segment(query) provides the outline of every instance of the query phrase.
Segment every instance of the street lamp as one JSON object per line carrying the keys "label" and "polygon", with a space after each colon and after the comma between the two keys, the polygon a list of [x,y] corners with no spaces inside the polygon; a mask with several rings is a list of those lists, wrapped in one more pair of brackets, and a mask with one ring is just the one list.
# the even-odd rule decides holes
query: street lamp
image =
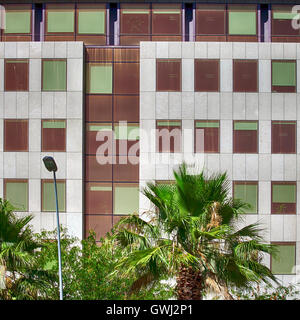
{"label": "street lamp", "polygon": [[59,280],[60,296],[60,300],[63,300],[63,290],[62,277],[61,256],[60,235],[59,214],[58,204],[57,189],[56,176],[57,166],[53,157],[47,156],[46,155],[43,159],[44,164],[46,168],[49,172],[53,172],[54,180],[54,186],[55,194],[56,206],[57,226],[58,246],[58,253],[59,273]]}

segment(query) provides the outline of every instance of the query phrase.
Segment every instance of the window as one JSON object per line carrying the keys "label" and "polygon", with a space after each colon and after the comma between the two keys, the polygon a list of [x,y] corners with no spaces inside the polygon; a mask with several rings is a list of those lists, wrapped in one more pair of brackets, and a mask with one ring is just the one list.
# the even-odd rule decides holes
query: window
{"label": "window", "polygon": [[215,92],[219,91],[219,60],[196,59],[195,60],[195,91],[208,92]]}
{"label": "window", "polygon": [[181,60],[177,59],[161,59],[156,61],[156,91],[181,91]]}
{"label": "window", "polygon": [[257,19],[256,6],[236,5],[229,5],[228,12],[228,35],[252,35],[256,36],[257,32]]}
{"label": "window", "polygon": [[[41,181],[42,185],[42,211],[45,212],[55,212],[56,210],[56,206],[55,193],[53,180],[43,180]],[[66,212],[66,184],[65,180],[57,180],[57,186],[58,204],[58,208],[60,212]]]}
{"label": "window", "polygon": [[296,189],[296,182],[272,182],[272,194],[271,196],[272,200],[271,213],[274,214],[296,214],[296,196],[297,198]]}
{"label": "window", "polygon": [[28,151],[28,120],[12,120],[8,119],[10,120],[4,120],[4,151],[12,151],[10,152],[17,151]]}
{"label": "window", "polygon": [[276,256],[272,256],[271,259],[271,270],[273,274],[277,274],[278,275],[283,274],[287,275],[288,274],[295,274],[296,272],[295,268],[296,262],[296,243],[292,242],[272,242],[272,244],[276,245],[278,251]]}
{"label": "window", "polygon": [[181,121],[179,120],[157,120],[156,125],[156,147],[157,152],[168,152],[172,153],[177,152],[181,152]]}
{"label": "window", "polygon": [[73,4],[46,4],[46,30],[47,34],[67,33],[74,33],[75,19],[75,10]]}
{"label": "window", "polygon": [[214,4],[210,5],[204,4],[197,4],[196,15],[196,40],[209,40],[211,39],[216,41],[221,40],[225,40],[224,37],[226,34],[226,12],[225,5],[218,5]]}
{"label": "window", "polygon": [[284,5],[278,6],[272,5],[272,37],[276,36],[276,40],[280,41],[285,41],[286,36],[292,37],[299,36],[299,30],[293,28],[292,26],[292,22],[293,18],[299,17],[299,13],[293,13],[292,10],[292,6],[288,6]]}
{"label": "window", "polygon": [[28,34],[32,33],[31,32],[31,16],[32,6],[30,5],[5,5],[5,29],[4,31],[5,35]]}
{"label": "window", "polygon": [[86,206],[85,213],[88,214],[111,214],[112,212],[112,183],[111,183],[88,182],[90,183],[86,183]]}
{"label": "window", "polygon": [[296,92],[296,61],[290,60],[273,60],[272,63],[272,92]]}
{"label": "window", "polygon": [[124,63],[114,63],[114,93],[117,94],[139,94],[139,63],[128,63],[122,62]]}
{"label": "window", "polygon": [[66,76],[67,70],[67,64],[66,60],[61,59],[57,59],[53,60],[44,59],[43,61],[42,59],[42,90],[45,91],[66,91],[67,85],[67,80]]}
{"label": "window", "polygon": [[233,91],[236,92],[257,92],[258,90],[258,64],[256,60],[234,60],[233,63]]}
{"label": "window", "polygon": [[5,63],[5,91],[28,91],[29,83],[29,64],[27,59],[7,60],[6,58]]}
{"label": "window", "polygon": [[4,179],[4,195],[5,199],[9,201],[16,209],[16,211],[28,211],[28,180]]}
{"label": "window", "polygon": [[112,92],[112,64],[108,63],[89,63],[87,66],[87,93],[94,94],[111,94]]}
{"label": "window", "polygon": [[272,153],[296,153],[296,121],[272,121]]}
{"label": "window", "polygon": [[257,153],[258,151],[258,122],[256,121],[234,121],[233,136],[233,153]]}
{"label": "window", "polygon": [[115,183],[114,186],[114,214],[121,215],[127,215],[140,212],[139,211],[139,184],[133,183]]}
{"label": "window", "polygon": [[150,4],[121,4],[120,17],[120,45],[139,45],[139,41],[145,41],[150,40],[150,23],[151,19],[150,10]]}
{"label": "window", "polygon": [[42,151],[62,151],[60,152],[66,151],[66,121],[64,120],[42,120]]}
{"label": "window", "polygon": [[165,41],[169,40],[170,41],[175,40],[180,41],[182,40],[181,19],[182,21],[181,12],[181,4],[152,4],[152,40],[157,41],[161,40]]}
{"label": "window", "polygon": [[116,154],[119,155],[123,155],[138,156],[139,154],[139,125],[134,123],[115,123],[114,128],[114,130],[116,142],[115,147],[116,145]]}
{"label": "window", "polygon": [[105,6],[103,5],[91,4],[87,5],[83,4],[78,4],[78,30],[77,32],[79,35],[86,34],[98,35],[105,34],[106,23],[105,19],[106,13]]}
{"label": "window", "polygon": [[88,154],[95,155],[97,152],[97,150],[100,146],[103,150],[103,155],[113,154],[113,133],[112,124],[106,123],[88,123],[86,127],[87,132],[86,133],[86,153]]}
{"label": "window", "polygon": [[85,111],[86,121],[112,121],[112,114],[113,116],[112,110],[113,100],[111,95],[86,95]]}
{"label": "window", "polygon": [[234,199],[238,199],[250,205],[250,207],[246,209],[243,209],[246,214],[254,214],[258,213],[258,183],[253,181],[249,182],[249,181],[237,181],[233,182],[233,191]]}
{"label": "window", "polygon": [[195,123],[195,152],[216,153],[220,152],[219,151],[219,129],[220,125],[219,121],[209,120],[196,120]]}

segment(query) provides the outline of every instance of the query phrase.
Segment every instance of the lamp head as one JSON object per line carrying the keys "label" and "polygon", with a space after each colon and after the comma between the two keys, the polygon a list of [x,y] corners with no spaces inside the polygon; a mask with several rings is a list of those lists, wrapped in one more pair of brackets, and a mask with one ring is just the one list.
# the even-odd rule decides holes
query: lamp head
{"label": "lamp head", "polygon": [[43,159],[44,164],[46,168],[49,172],[56,172],[57,170],[57,166],[55,161],[53,157],[49,156],[45,156]]}

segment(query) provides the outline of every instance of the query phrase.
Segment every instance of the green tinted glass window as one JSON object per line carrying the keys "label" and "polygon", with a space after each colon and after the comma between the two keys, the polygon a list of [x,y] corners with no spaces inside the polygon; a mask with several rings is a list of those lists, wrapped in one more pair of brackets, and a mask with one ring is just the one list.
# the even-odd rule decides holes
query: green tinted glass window
{"label": "green tinted glass window", "polygon": [[272,198],[274,203],[295,203],[296,201],[296,186],[294,185],[276,185],[274,184],[272,188]]}
{"label": "green tinted glass window", "polygon": [[114,189],[114,214],[122,214],[126,215],[128,214],[137,213],[139,210],[139,188],[136,186],[116,186]]}
{"label": "green tinted glass window", "polygon": [[7,200],[11,202],[11,203],[16,209],[16,211],[28,211],[28,182],[8,181],[6,183],[6,192],[5,196]]}
{"label": "green tinted glass window", "polygon": [[95,93],[104,94],[111,94],[112,92],[112,65],[110,64],[90,64],[87,69],[88,70],[87,81],[87,89],[88,93],[92,93],[97,94]]}
{"label": "green tinted glass window", "polygon": [[275,274],[294,274],[295,272],[294,268],[296,263],[295,250],[295,245],[291,244],[292,245],[279,245],[277,246],[278,252],[276,257],[272,257],[272,273]]}
{"label": "green tinted glass window", "polygon": [[286,62],[282,61],[282,62],[273,61],[272,64],[272,85],[275,86],[295,86],[296,84],[296,62]]}
{"label": "green tinted glass window", "polygon": [[258,123],[256,122],[247,122],[243,121],[239,122],[240,121],[235,121],[234,124],[234,130],[257,130],[258,126]]}
{"label": "green tinted glass window", "polygon": [[[52,212],[56,211],[56,203],[55,198],[54,183],[50,181],[44,181],[42,185],[43,188],[42,193],[42,211],[47,211]],[[60,213],[61,212],[65,212],[66,210],[66,193],[65,182],[63,181],[57,181],[58,204],[58,205]]]}
{"label": "green tinted glass window", "polygon": [[92,11],[88,12],[88,11],[79,12],[78,17],[78,33],[81,34],[104,34],[105,32],[105,14],[104,10],[102,11]]}
{"label": "green tinted glass window", "polygon": [[47,32],[50,33],[67,33],[74,32],[74,19],[75,15],[74,14],[74,10],[66,11],[68,10],[58,11],[59,10],[52,11],[48,10],[47,17]]}
{"label": "green tinted glass window", "polygon": [[65,60],[43,60],[43,77],[42,90],[45,91],[66,91],[66,82],[67,64]]}
{"label": "green tinted glass window", "polygon": [[232,35],[256,35],[256,13],[255,11],[251,12],[247,12],[229,11],[229,34]]}
{"label": "green tinted glass window", "polygon": [[115,135],[116,139],[127,140],[138,140],[139,138],[139,126],[137,125],[133,125],[127,124],[127,126],[116,125],[115,128]]}
{"label": "green tinted glass window", "polygon": [[13,34],[20,33],[27,34],[31,33],[31,12],[29,11],[25,11],[22,10],[18,11],[8,11],[6,12],[5,31],[6,34]]}
{"label": "green tinted glass window", "polygon": [[235,184],[234,189],[234,197],[235,199],[239,199],[248,204],[252,207],[249,208],[244,210],[245,213],[257,213],[257,190],[258,186],[253,184]]}

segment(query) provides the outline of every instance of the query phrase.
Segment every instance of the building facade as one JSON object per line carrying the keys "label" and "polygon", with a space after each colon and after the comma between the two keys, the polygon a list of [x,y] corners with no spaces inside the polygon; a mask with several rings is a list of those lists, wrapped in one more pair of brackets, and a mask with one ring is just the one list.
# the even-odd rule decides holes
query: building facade
{"label": "building facade", "polygon": [[55,229],[53,177],[43,166],[42,157],[50,154],[56,159],[61,224],[73,235],[83,239],[91,229],[96,231],[97,239],[106,234],[120,218],[134,212],[144,213],[151,209],[151,205],[139,191],[148,181],[165,182],[173,180],[173,170],[184,160],[199,169],[205,168],[208,173],[226,171],[232,184],[232,196],[246,201],[252,205],[245,214],[245,223],[260,222],[266,229],[264,235],[265,241],[279,244],[279,259],[265,257],[265,262],[285,284],[295,281],[300,272],[297,267],[300,263],[300,122],[300,32],[296,1],[230,1],[112,2],[96,1],[92,3],[77,0],[64,3],[60,1],[3,1],[1,16],[0,71],[0,197],[11,200],[20,215],[28,212],[34,216],[33,225],[35,231]]}

